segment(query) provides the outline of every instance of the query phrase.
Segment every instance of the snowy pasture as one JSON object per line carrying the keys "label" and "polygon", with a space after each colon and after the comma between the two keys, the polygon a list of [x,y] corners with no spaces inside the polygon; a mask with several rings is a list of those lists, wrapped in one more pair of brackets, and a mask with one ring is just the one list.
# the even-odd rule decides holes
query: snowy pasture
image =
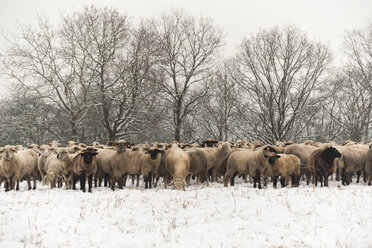
{"label": "snowy pasture", "polygon": [[235,187],[224,188],[222,184],[214,183],[209,187],[192,185],[184,191],[166,190],[160,187],[146,191],[141,183],[139,189],[132,186],[114,192],[107,188],[93,188],[93,194],[61,189],[50,190],[48,186],[39,186],[36,191],[27,191],[25,181],[21,185],[21,190],[17,192],[8,192],[0,191],[0,247],[177,247],[372,247],[372,188],[362,183],[345,187],[331,180],[329,188],[324,188],[302,185],[298,188],[273,189],[271,185],[263,190],[253,189],[252,184],[246,184],[237,179]]}

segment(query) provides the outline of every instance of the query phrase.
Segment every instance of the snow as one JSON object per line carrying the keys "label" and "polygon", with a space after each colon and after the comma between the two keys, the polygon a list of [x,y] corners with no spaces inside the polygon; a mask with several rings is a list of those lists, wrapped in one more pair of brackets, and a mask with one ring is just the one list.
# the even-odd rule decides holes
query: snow
{"label": "snow", "polygon": [[340,186],[340,182],[330,181],[330,188],[324,188],[302,185],[298,188],[273,189],[271,185],[263,190],[253,189],[252,184],[243,183],[238,179],[234,187],[224,188],[222,184],[213,183],[210,187],[191,185],[184,191],[166,190],[162,187],[145,191],[142,182],[138,188],[129,185],[124,189],[113,192],[108,188],[93,188],[93,194],[61,189],[54,189],[38,184],[37,190],[28,192],[26,182],[21,183],[20,192],[6,192],[0,189],[0,247],[177,247],[372,247],[372,188],[363,183]]}

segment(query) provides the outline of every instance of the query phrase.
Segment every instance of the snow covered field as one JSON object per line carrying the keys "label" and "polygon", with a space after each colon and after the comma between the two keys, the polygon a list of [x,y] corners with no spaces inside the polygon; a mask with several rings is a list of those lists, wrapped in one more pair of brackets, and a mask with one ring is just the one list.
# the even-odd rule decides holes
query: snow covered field
{"label": "snow covered field", "polygon": [[115,247],[372,247],[372,187],[354,183],[347,187],[339,187],[340,183],[331,181],[329,189],[302,185],[298,188],[273,189],[270,184],[268,189],[260,190],[253,189],[251,184],[244,184],[237,180],[236,186],[227,188],[215,183],[211,187],[201,186],[189,186],[185,192],[163,189],[163,187],[145,191],[142,184],[137,190],[132,186],[113,192],[107,188],[93,188],[93,194],[57,189],[51,190],[46,186],[39,186],[36,191],[26,191],[26,182],[21,183],[21,191],[5,193],[1,188],[0,195],[0,247]]}

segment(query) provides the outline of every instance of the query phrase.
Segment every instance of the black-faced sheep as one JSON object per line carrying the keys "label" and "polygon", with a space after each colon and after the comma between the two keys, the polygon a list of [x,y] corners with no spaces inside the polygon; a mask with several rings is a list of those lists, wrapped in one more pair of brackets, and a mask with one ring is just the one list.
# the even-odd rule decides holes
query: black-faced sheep
{"label": "black-faced sheep", "polygon": [[336,167],[335,162],[335,158],[337,158],[341,157],[341,153],[335,148],[334,147],[325,145],[321,148],[316,150],[311,154],[309,162],[309,169],[310,171],[313,175],[313,181],[315,184],[316,187],[317,185],[318,178],[321,184],[321,187],[323,187],[323,177],[324,179],[324,186],[328,186],[328,177],[334,173],[335,173]]}
{"label": "black-faced sheep", "polygon": [[228,160],[227,165],[227,171],[224,180],[224,186],[227,187],[229,180],[232,187],[234,184],[234,177],[240,173],[247,173],[253,177],[254,183],[254,187],[255,189],[258,183],[258,189],[261,189],[261,178],[268,164],[267,158],[272,157],[277,155],[277,151],[270,146],[265,146],[256,151],[251,151],[247,150],[237,151],[231,154]]}

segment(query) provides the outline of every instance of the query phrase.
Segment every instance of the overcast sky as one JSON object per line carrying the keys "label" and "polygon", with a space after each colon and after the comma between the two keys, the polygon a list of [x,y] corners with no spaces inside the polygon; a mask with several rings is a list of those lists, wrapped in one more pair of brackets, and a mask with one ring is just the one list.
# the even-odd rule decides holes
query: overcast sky
{"label": "overcast sky", "polygon": [[[321,41],[329,45],[334,51],[336,55],[342,53],[342,42],[345,29],[364,28],[368,22],[372,20],[372,0],[234,0],[227,1],[215,0],[95,0],[63,0],[59,1],[53,0],[1,0],[0,7],[0,30],[1,34],[15,28],[17,21],[23,23],[34,23],[36,14],[41,13],[50,18],[54,23],[58,23],[61,14],[70,12],[74,10],[81,10],[84,5],[107,6],[115,7],[132,18],[134,22],[142,18],[154,17],[159,16],[162,12],[171,10],[172,8],[183,9],[186,13],[199,16],[211,17],[216,25],[223,29],[226,36],[226,43],[225,54],[229,56],[234,53],[235,48],[244,37],[255,33],[262,28],[268,28],[276,25],[295,24],[308,34],[311,39]],[[4,82],[0,81],[0,96],[6,94]],[[6,41],[0,36],[0,49],[6,48]]]}

